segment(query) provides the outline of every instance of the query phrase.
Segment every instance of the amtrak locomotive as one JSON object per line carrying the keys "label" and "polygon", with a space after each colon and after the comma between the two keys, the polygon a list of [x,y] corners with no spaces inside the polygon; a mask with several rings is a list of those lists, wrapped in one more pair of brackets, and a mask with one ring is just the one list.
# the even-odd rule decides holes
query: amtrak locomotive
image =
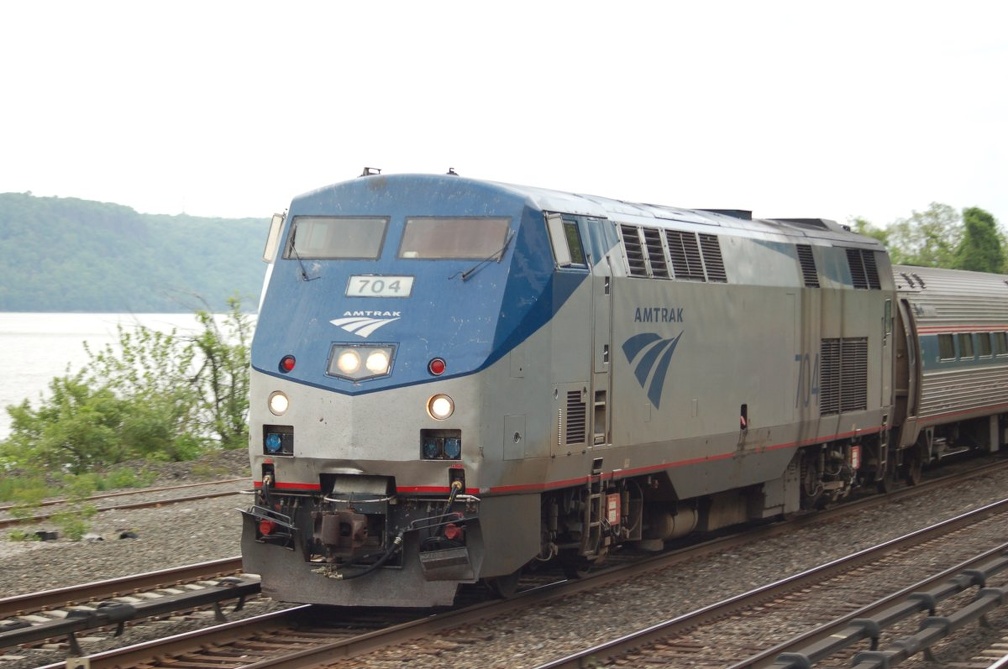
{"label": "amtrak locomotive", "polygon": [[915,483],[926,463],[961,448],[996,450],[1004,443],[1008,393],[1008,287],[1003,276],[892,266],[882,245],[820,218],[756,220],[743,211],[681,209],[474,180],[454,175],[382,175],[367,169],[361,177],[294,198],[286,215],[274,217],[265,256],[269,266],[252,347],[250,453],[256,499],[243,514],[242,552],[246,571],[261,574],[264,593],[286,601],[343,605],[424,607],[451,604],[460,584],[484,581],[505,595],[528,563],[555,560],[574,573],[588,568],[620,544],[655,550],[667,539],[820,506],[865,485],[884,489],[898,476]]}

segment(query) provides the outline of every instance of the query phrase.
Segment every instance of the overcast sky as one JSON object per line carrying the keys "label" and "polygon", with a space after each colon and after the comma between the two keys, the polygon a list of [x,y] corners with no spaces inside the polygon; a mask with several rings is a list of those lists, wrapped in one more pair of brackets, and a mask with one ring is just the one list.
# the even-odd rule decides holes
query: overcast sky
{"label": "overcast sky", "polygon": [[388,173],[457,171],[465,176],[676,206],[751,209],[757,216],[864,217],[880,227],[939,201],[957,208],[980,206],[1008,227],[1008,2],[760,1],[607,2],[382,0],[374,2],[34,1],[0,3],[0,59],[4,84],[0,118],[0,190],[115,202],[148,213],[267,218],[297,194],[357,176],[366,164]]}

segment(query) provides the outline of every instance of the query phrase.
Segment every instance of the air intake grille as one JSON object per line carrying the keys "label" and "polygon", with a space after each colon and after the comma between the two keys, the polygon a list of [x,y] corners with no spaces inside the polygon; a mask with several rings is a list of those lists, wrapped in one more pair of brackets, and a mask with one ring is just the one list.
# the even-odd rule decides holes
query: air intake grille
{"label": "air intake grille", "polygon": [[868,347],[867,338],[847,339],[841,340],[841,412],[865,410],[867,406]]}
{"label": "air intake grille", "polygon": [[647,277],[647,271],[643,251],[636,226],[625,225],[620,226],[625,251],[628,264],[628,269],[630,276],[643,277]]}
{"label": "air intake grille", "polygon": [[862,258],[864,262],[867,277],[869,285],[872,289],[881,289],[881,285],[877,267],[875,253],[871,251],[862,251]]}
{"label": "air intake grille", "polygon": [[718,237],[715,235],[701,233],[699,236],[700,244],[703,252],[703,256],[706,267],[707,279],[711,282],[727,282],[727,277],[724,265]]}
{"label": "air intake grille", "polygon": [[821,414],[835,414],[840,412],[861,411],[867,409],[868,345],[868,338],[840,339],[823,339],[821,346],[819,396]]}
{"label": "air intake grille", "polygon": [[582,399],[582,393],[579,391],[569,391],[567,394],[567,409],[565,438],[564,442],[566,445],[584,443],[586,438],[586,404]]}
{"label": "air intake grille", "polygon": [[808,287],[820,287],[814,256],[810,245],[797,245],[796,248],[805,286]]}
{"label": "air intake grille", "polygon": [[834,414],[839,412],[840,402],[840,343],[838,339],[824,339],[821,344],[819,396],[821,414]]}
{"label": "air intake grille", "polygon": [[660,231],[654,228],[643,227],[642,229],[644,236],[649,261],[653,277],[658,278],[669,278],[669,274],[662,245]]}
{"label": "air intake grille", "polygon": [[854,289],[882,289],[876,263],[874,252],[865,250],[851,249],[845,249],[851,274]]}
{"label": "air intake grille", "polygon": [[700,250],[695,233],[667,229],[666,233],[675,279],[696,280],[702,281],[705,279]]}

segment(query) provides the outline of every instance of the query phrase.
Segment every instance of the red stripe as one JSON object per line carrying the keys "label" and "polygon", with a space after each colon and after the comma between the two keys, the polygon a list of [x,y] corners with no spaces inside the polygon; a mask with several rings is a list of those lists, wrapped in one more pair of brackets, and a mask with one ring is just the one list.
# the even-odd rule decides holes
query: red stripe
{"label": "red stripe", "polygon": [[[486,491],[475,488],[467,488],[465,494],[473,495],[488,494],[513,494],[525,492],[539,492],[576,486],[586,483],[590,477],[583,476],[570,479],[547,482],[493,487]],[[708,462],[721,461],[737,456],[737,451],[694,458],[668,463],[662,463],[636,468],[618,470],[619,479]],[[811,438],[799,441],[782,443],[755,449],[758,453],[811,445],[839,439],[875,434],[882,431],[884,426],[876,426],[869,428],[845,432],[826,437]],[[437,495],[446,495],[450,493],[449,486],[399,486],[396,494]],[[316,484],[287,483],[276,482],[275,490],[321,491],[321,486]],[[616,471],[603,474],[603,480],[616,480]],[[261,481],[253,481],[254,488],[261,488]]]}
{"label": "red stripe", "polygon": [[1008,325],[988,325],[984,326],[978,325],[958,325],[956,326],[931,326],[919,327],[917,330],[918,334],[942,334],[946,333],[951,334],[960,333],[991,332],[1008,331]]}

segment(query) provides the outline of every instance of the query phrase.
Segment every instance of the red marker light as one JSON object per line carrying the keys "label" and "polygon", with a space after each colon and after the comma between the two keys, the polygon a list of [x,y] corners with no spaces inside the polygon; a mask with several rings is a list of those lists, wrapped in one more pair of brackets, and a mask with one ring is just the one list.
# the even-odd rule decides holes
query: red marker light
{"label": "red marker light", "polygon": [[264,519],[259,522],[259,531],[262,536],[268,536],[272,534],[276,527],[276,523],[273,521]]}
{"label": "red marker light", "polygon": [[450,541],[456,541],[461,539],[463,532],[462,528],[452,523],[449,523],[444,526],[444,537]]}
{"label": "red marker light", "polygon": [[446,371],[446,362],[441,358],[434,358],[429,362],[428,367],[429,373],[435,376],[440,376]]}
{"label": "red marker light", "polygon": [[294,369],[296,362],[296,358],[292,355],[286,355],[281,359],[279,364],[279,368],[281,372],[288,373]]}

